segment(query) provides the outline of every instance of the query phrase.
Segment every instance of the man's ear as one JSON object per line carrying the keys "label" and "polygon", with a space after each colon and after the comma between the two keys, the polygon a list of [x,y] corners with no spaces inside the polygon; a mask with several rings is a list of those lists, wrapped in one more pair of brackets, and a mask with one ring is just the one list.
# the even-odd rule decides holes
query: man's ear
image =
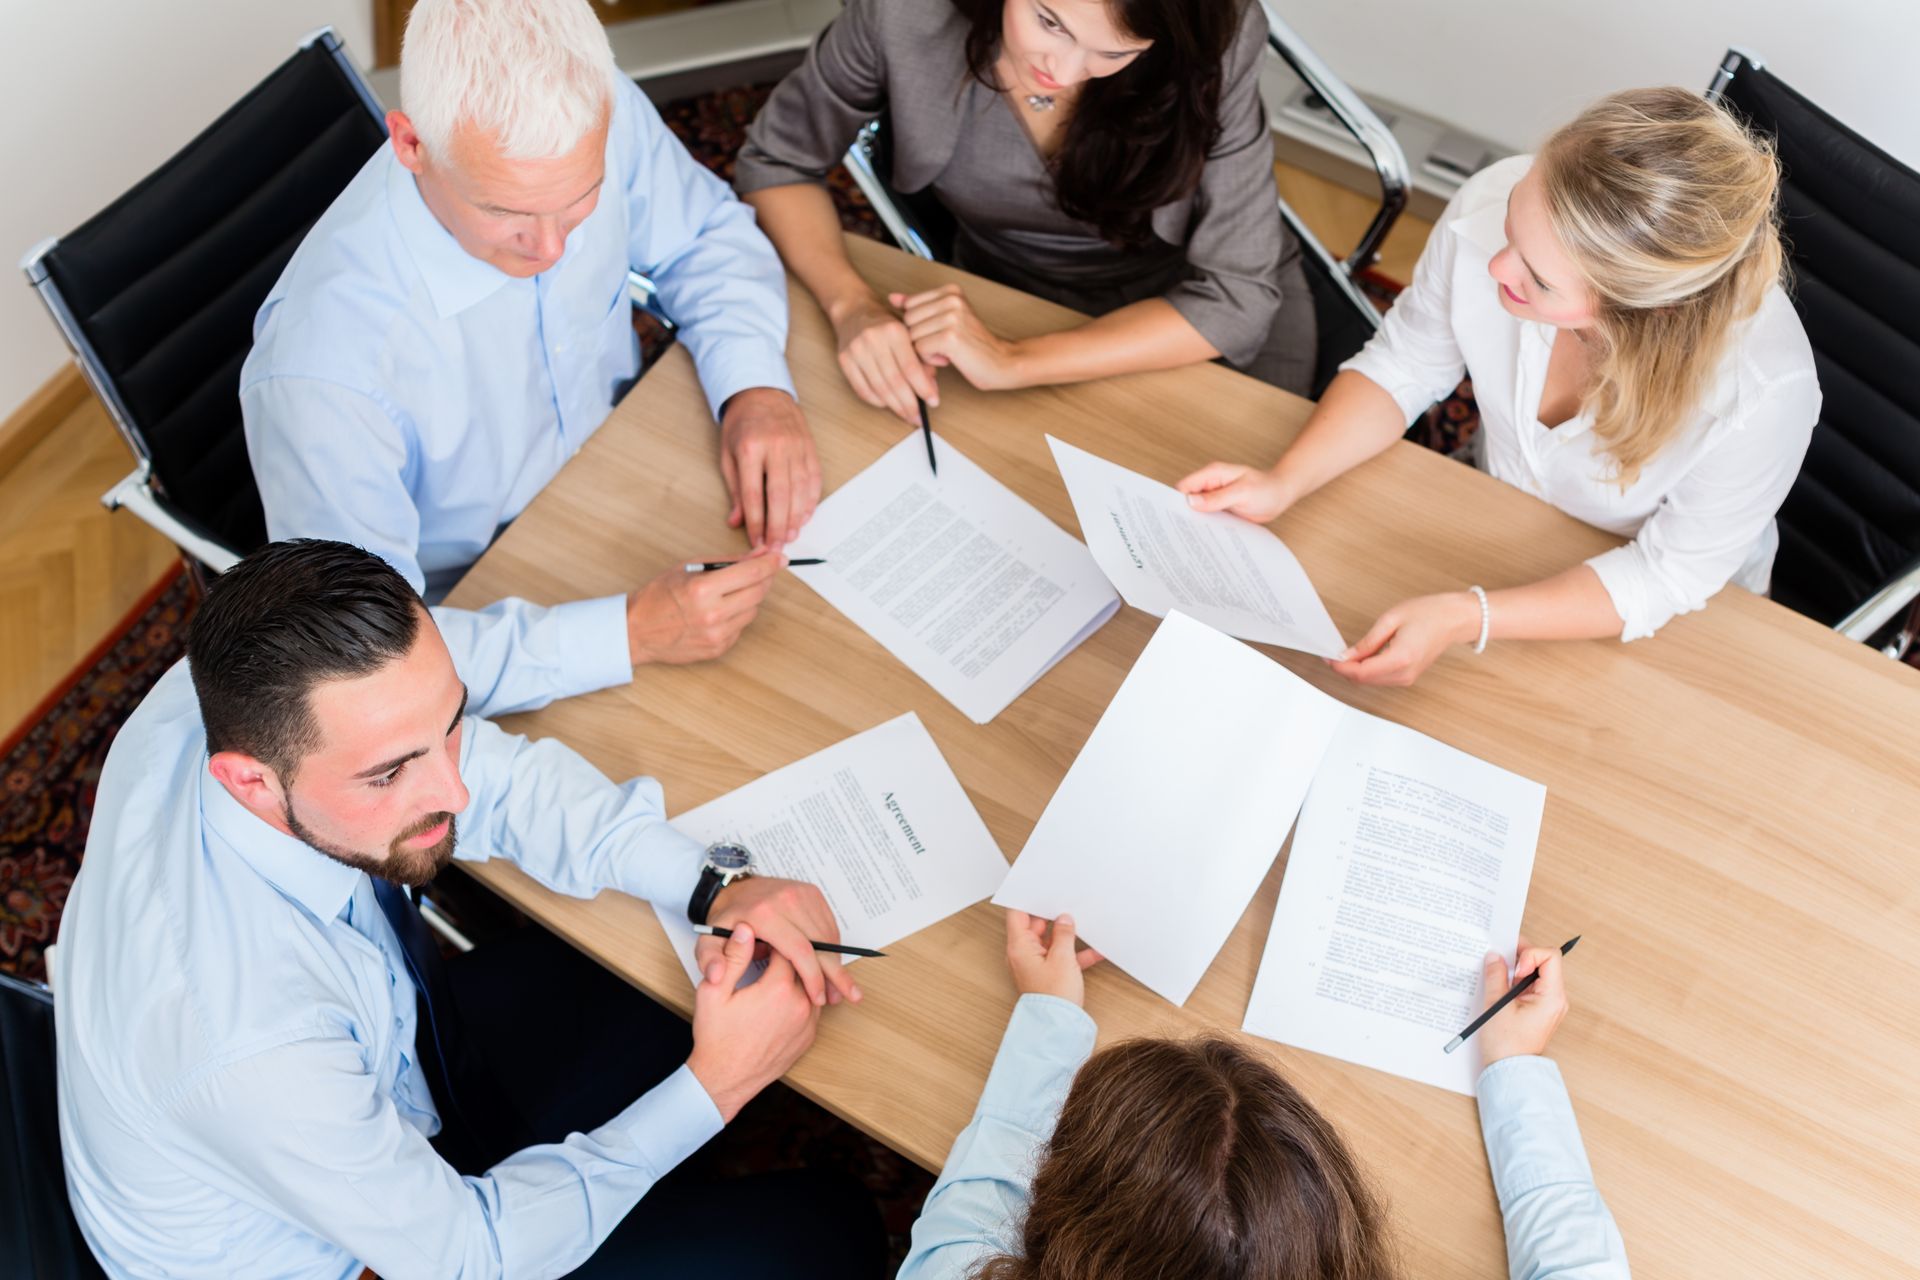
{"label": "man's ear", "polygon": [[283,782],[271,767],[251,756],[237,751],[222,751],[212,754],[208,764],[209,772],[241,805],[279,831],[287,834],[285,792]]}
{"label": "man's ear", "polygon": [[392,110],[386,114],[386,123],[394,153],[401,166],[416,175],[421,173],[425,165],[423,144],[416,129],[407,115],[399,110]]}

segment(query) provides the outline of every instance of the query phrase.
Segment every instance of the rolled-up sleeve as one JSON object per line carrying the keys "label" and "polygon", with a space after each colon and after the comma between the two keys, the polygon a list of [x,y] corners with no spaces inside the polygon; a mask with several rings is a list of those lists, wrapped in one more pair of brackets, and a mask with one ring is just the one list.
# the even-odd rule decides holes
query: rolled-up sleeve
{"label": "rolled-up sleeve", "polygon": [[1457,257],[1457,234],[1452,227],[1468,188],[1463,188],[1444,211],[1417,262],[1412,283],[1400,293],[1382,320],[1381,328],[1359,353],[1340,365],[1341,370],[1360,373],[1392,396],[1408,424],[1456,387],[1466,370],[1466,361],[1455,335],[1451,316],[1453,276]]}
{"label": "rolled-up sleeve", "polygon": [[625,129],[630,171],[618,176],[631,210],[630,264],[653,280],[662,309],[673,320],[697,370],[713,416],[718,419],[727,400],[740,391],[763,386],[795,394],[785,355],[788,321],[786,274],[775,250],[757,226],[753,210],[736,199],[725,184],[691,156],[632,82],[620,77],[614,127]]}
{"label": "rolled-up sleeve", "polygon": [[960,1133],[912,1231],[909,1253],[897,1280],[959,1280],[984,1258],[1005,1249],[1017,1236],[1027,1203],[1036,1156],[1048,1141],[1077,1071],[1092,1051],[1097,1029],[1081,1007],[1054,996],[1028,994],[1018,1000],[971,1123]]}
{"label": "rolled-up sleeve", "polygon": [[735,164],[734,189],[742,195],[765,188],[820,180],[837,163],[862,126],[879,112],[886,102],[885,71],[876,24],[882,18],[877,0],[851,0],[822,32],[801,65],[782,80],[750,126]]}
{"label": "rolled-up sleeve", "polygon": [[175,1099],[170,1116],[188,1138],[169,1145],[185,1172],[252,1204],[267,1196],[274,1213],[338,1247],[388,1280],[557,1277],[575,1270],[656,1182],[722,1128],[722,1117],[696,1078],[685,1066],[593,1131],[521,1150],[477,1176],[460,1176],[383,1094],[360,1043],[343,1036],[284,1044],[235,1061],[197,1080]]}
{"label": "rolled-up sleeve", "polygon": [[1631,542],[1587,560],[1607,591],[1622,622],[1621,640],[1649,637],[1676,615],[1698,609],[1727,584],[1766,534],[1801,467],[1818,417],[1822,397],[1812,371],[1797,371],[1743,393],[1740,421],[1722,425],[1703,453],[1647,519]]}
{"label": "rolled-up sleeve", "polygon": [[1515,1280],[1627,1280],[1629,1273],[1623,1240],[1611,1214],[1596,1188],[1567,1092],[1556,1063],[1541,1056],[1518,1056],[1497,1061],[1483,1071],[1476,1086],[1483,1137],[1505,1228],[1510,1276]]}
{"label": "rolled-up sleeve", "polygon": [[1280,269],[1284,239],[1273,172],[1274,154],[1270,125],[1259,91],[1259,75],[1268,33],[1264,11],[1259,3],[1248,3],[1224,69],[1220,106],[1221,132],[1207,158],[1194,203],[1196,215],[1183,247],[1193,274],[1163,296],[1227,361],[1242,366],[1259,354],[1281,305]]}

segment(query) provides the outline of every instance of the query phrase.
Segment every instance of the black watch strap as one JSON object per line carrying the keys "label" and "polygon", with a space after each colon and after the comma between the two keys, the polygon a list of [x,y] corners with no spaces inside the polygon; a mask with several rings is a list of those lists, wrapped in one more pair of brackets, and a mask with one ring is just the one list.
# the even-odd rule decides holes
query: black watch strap
{"label": "black watch strap", "polygon": [[722,873],[710,865],[703,868],[688,903],[687,914],[689,921],[695,925],[705,925],[714,901],[725,882]]}

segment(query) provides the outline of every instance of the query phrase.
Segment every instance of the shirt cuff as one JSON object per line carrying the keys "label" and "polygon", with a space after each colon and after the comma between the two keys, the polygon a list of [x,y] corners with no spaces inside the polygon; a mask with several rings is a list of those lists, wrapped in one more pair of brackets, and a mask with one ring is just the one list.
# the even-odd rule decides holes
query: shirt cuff
{"label": "shirt cuff", "polygon": [[696,361],[697,372],[715,422],[719,422],[726,401],[741,391],[763,387],[781,391],[798,400],[783,350],[770,342],[735,337],[729,339],[723,350],[712,351]]}
{"label": "shirt cuff", "polygon": [[1029,993],[1018,999],[979,1102],[977,1113],[1003,1119],[1037,1133],[1050,1131],[1077,1071],[1093,1051],[1097,1029],[1091,1017],[1078,1005],[1056,996]]}
{"label": "shirt cuff", "polygon": [[1550,1059],[1530,1054],[1497,1060],[1482,1071],[1476,1087],[1482,1131],[1498,1199],[1503,1211],[1519,1197],[1544,1186],[1571,1183],[1591,1184],[1593,1179],[1572,1107],[1557,1065]]}
{"label": "shirt cuff", "polygon": [[1648,582],[1649,572],[1644,553],[1636,543],[1630,542],[1593,557],[1585,562],[1599,578],[1623,624],[1620,639],[1629,641],[1652,636],[1675,612],[1669,608],[1656,607]]}
{"label": "shirt cuff", "polygon": [[1389,394],[1400,408],[1404,421],[1409,425],[1429,408],[1439,397],[1417,379],[1397,368],[1393,360],[1377,348],[1383,343],[1377,334],[1361,351],[1338,366],[1339,372],[1352,371],[1363,375]]}
{"label": "shirt cuff", "polygon": [[570,602],[552,606],[557,616],[561,672],[568,687],[582,693],[626,684],[634,677],[627,623],[627,600],[624,594],[600,598]]}
{"label": "shirt cuff", "polygon": [[614,1132],[624,1136],[637,1151],[637,1162],[656,1171],[656,1177],[665,1175],[724,1129],[724,1121],[714,1102],[688,1066],[684,1065],[642,1096],[601,1129],[597,1136],[603,1138]]}
{"label": "shirt cuff", "polygon": [[668,909],[678,917],[683,917],[701,873],[706,846],[672,826],[667,820],[653,823],[628,849],[616,865],[616,887],[621,891]]}

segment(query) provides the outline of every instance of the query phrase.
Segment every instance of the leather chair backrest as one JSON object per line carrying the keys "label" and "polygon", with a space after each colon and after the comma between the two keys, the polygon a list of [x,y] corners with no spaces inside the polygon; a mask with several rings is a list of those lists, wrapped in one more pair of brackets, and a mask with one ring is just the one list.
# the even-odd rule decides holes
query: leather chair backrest
{"label": "leather chair backrest", "polygon": [[0,1240],[10,1242],[6,1247],[8,1272],[48,1280],[87,1280],[104,1275],[83,1240],[68,1204],[57,1125],[54,1011],[50,996],[38,987],[0,973],[0,1084],[6,1092],[0,1107]]}
{"label": "leather chair backrest", "polygon": [[1761,133],[1774,137],[1783,173],[1782,224],[1792,265],[1792,295],[1815,353],[1824,404],[1809,455],[1779,515],[1781,546],[1772,581],[1775,599],[1831,626],[1920,553],[1920,174],[1870,143],[1760,67],[1737,69],[1721,98]]}
{"label": "leather chair backrest", "polygon": [[158,486],[173,508],[243,555],[265,541],[265,525],[245,448],[238,396],[238,372],[251,346],[253,317],[308,229],[385,139],[384,129],[326,43],[317,40],[294,55],[165,164],[53,247],[44,264],[148,449]]}

